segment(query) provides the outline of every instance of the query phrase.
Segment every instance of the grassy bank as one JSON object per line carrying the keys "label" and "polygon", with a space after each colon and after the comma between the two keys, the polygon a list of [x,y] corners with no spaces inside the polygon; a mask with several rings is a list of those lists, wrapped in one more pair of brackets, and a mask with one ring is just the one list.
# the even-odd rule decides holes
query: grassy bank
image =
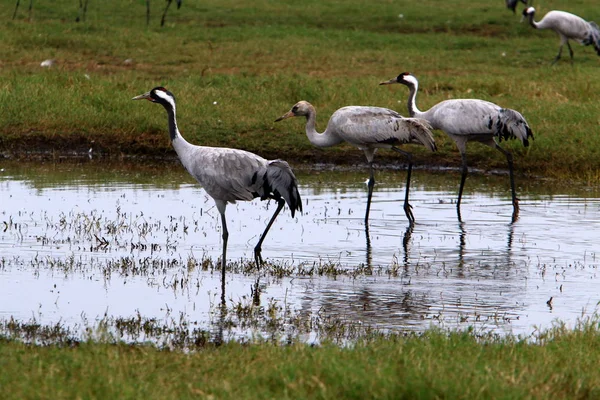
{"label": "grassy bank", "polygon": [[113,345],[89,342],[66,348],[29,346],[21,343],[0,340],[0,386],[4,399],[61,398],[214,398],[225,399],[264,398],[293,399],[436,398],[468,399],[487,398],[525,399],[554,399],[597,398],[600,394],[599,352],[589,351],[600,344],[597,321],[589,321],[572,330],[560,327],[538,334],[531,342],[510,338],[476,338],[468,333],[449,334],[431,331],[421,336],[372,337],[349,348],[327,344],[314,347],[301,344],[282,346],[265,343],[249,346],[231,343],[218,347],[210,346],[188,354],[176,351],[162,351],[150,346]]}
{"label": "grassy bank", "polygon": [[[418,104],[423,110],[444,99],[469,97],[486,99],[523,112],[537,136],[529,150],[514,142],[507,146],[516,153],[517,172],[598,182],[600,141],[597,99],[600,82],[595,78],[599,60],[592,49],[574,45],[575,62],[572,67],[566,59],[551,68],[549,64],[558,49],[558,40],[551,31],[534,31],[498,2],[458,0],[452,3],[437,1],[395,3],[383,1],[301,2],[260,0],[250,3],[221,0],[185,3],[179,11],[173,6],[162,29],[159,25],[161,3],[152,4],[151,24],[146,26],[145,2],[131,0],[90,3],[85,22],[75,22],[78,5],[66,0],[57,0],[51,4],[35,3],[30,20],[23,4],[13,21],[14,1],[0,4],[1,25],[0,64],[0,151],[7,156],[24,156],[44,150],[61,154],[94,149],[98,155],[171,155],[164,111],[155,105],[130,101],[131,97],[162,84],[178,96],[179,128],[193,143],[244,148],[265,156],[301,160],[363,161],[363,154],[347,146],[319,151],[307,143],[301,120],[272,122],[301,98],[312,102],[318,110],[318,127],[323,130],[329,115],[339,107],[352,104],[385,106],[406,113],[406,87],[380,87],[377,83],[408,70],[422,80]],[[420,162],[435,165],[458,165],[459,157],[454,145],[439,131],[435,134],[441,151],[433,155],[416,148]],[[471,165],[486,168],[506,167],[502,154],[473,143],[468,150]],[[569,10],[588,19],[600,19],[593,1],[570,1]],[[538,14],[563,5],[554,0],[539,6]],[[57,60],[52,68],[42,68],[39,63],[47,58]],[[380,152],[380,162],[395,158],[387,152]]]}

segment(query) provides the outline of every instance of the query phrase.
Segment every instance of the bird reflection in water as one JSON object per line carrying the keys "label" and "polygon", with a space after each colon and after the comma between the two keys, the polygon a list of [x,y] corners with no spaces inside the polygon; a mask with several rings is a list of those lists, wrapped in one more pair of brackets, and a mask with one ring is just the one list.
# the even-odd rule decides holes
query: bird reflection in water
{"label": "bird reflection in water", "polygon": [[[407,227],[403,236],[402,242],[403,252],[403,265],[405,269],[409,267],[409,253],[408,248],[412,238],[412,232],[413,234],[415,223],[410,223]],[[365,253],[366,257],[365,264],[368,268],[372,268],[372,252],[373,254],[369,229],[369,225],[365,224],[365,230],[366,246]]]}
{"label": "bird reflection in water", "polygon": [[[460,221],[458,225],[459,233],[458,263],[458,268],[463,268],[465,264],[466,243],[467,233],[468,233],[465,222]],[[505,254],[506,256],[504,263],[505,267],[506,266],[512,265],[511,256],[512,258],[512,249],[514,234],[515,222],[510,222],[512,223],[507,224],[508,228],[507,237],[507,245]]]}
{"label": "bird reflection in water", "polygon": [[365,226],[366,247],[366,260],[365,265],[369,268],[373,267],[372,266],[372,249],[370,236],[369,231],[369,227],[368,222]]}

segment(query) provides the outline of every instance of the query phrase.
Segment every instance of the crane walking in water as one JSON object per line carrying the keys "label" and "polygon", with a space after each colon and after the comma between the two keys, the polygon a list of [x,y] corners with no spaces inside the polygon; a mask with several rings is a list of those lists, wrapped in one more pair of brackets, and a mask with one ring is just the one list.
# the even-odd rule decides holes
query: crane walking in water
{"label": "crane walking in water", "polygon": [[287,202],[293,218],[297,210],[302,211],[302,204],[297,185],[297,180],[288,163],[282,160],[267,160],[255,154],[243,150],[193,145],[186,141],[179,132],[176,120],[176,104],[174,95],[162,87],[157,87],[146,93],[135,97],[131,100],[145,99],[162,105],[167,110],[169,131],[172,144],[181,162],[185,168],[214,200],[221,216],[223,232],[222,271],[222,286],[225,280],[226,254],[228,235],[225,213],[227,203],[234,203],[238,200],[250,201],[258,197],[262,200],[273,199],[277,202],[277,208],[254,249],[254,255],[257,268],[263,263],[261,252],[263,241],[277,216]]}
{"label": "crane walking in water", "polygon": [[306,134],[310,142],[317,147],[328,147],[347,142],[364,151],[370,167],[370,177],[368,181],[368,197],[364,223],[368,223],[373,188],[375,184],[373,164],[374,154],[378,148],[388,148],[404,155],[409,163],[408,168],[404,207],[405,213],[410,223],[414,223],[414,219],[408,199],[412,167],[412,155],[395,146],[408,143],[419,143],[434,152],[436,147],[429,123],[421,119],[405,118],[393,110],[378,107],[350,106],[341,108],[334,112],[329,121],[326,130],[322,133],[316,132],[316,110],[308,101],[300,101],[292,107],[290,111],[278,118],[275,122],[295,116],[305,116],[307,120],[306,127]]}
{"label": "crane walking in water", "polygon": [[535,7],[529,7],[523,11],[523,17],[528,19],[531,26],[537,29],[550,29],[556,32],[560,38],[560,44],[559,51],[552,64],[556,63],[561,58],[563,46],[566,44],[569,50],[571,63],[573,62],[573,51],[569,43],[569,39],[577,41],[583,45],[593,45],[598,55],[600,56],[600,30],[597,24],[592,21],[589,22],[576,15],[567,12],[554,10],[549,12],[538,22],[534,21],[535,11]]}
{"label": "crane walking in water", "polygon": [[505,155],[508,162],[512,195],[513,211],[513,221],[518,215],[518,200],[516,195],[513,172],[513,161],[511,153],[499,146],[497,142],[515,138],[521,140],[524,146],[528,147],[530,136],[533,140],[532,131],[523,116],[515,110],[504,108],[487,101],[476,99],[455,99],[442,101],[423,113],[416,106],[416,94],[418,90],[418,80],[412,75],[406,72],[388,81],[381,82],[380,85],[397,84],[403,84],[409,88],[408,107],[409,114],[413,117],[427,120],[433,128],[442,130],[456,143],[462,159],[462,173],[457,203],[457,212],[460,220],[460,206],[464,185],[468,171],[466,156],[466,142],[471,141],[476,141],[497,149]]}

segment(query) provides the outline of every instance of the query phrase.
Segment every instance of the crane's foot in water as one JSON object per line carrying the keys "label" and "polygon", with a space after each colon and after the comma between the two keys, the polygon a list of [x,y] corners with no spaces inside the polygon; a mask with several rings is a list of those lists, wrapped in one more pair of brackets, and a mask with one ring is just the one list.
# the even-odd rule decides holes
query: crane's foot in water
{"label": "crane's foot in water", "polygon": [[260,248],[255,248],[254,251],[255,261],[257,269],[260,270],[261,265],[264,263],[261,253],[262,249]]}

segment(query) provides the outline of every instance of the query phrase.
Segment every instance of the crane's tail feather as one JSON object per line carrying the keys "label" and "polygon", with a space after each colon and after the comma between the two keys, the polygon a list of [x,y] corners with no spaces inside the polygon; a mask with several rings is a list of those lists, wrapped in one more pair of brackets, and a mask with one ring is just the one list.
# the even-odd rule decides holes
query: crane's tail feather
{"label": "crane's tail feather", "polygon": [[529,138],[534,139],[534,136],[532,131],[524,117],[517,111],[510,109],[501,109],[495,124],[496,132],[496,136],[498,137],[499,141],[513,139],[520,139],[525,147],[529,146]]}
{"label": "crane's tail feather", "polygon": [[410,138],[411,142],[415,142],[419,143],[423,145],[432,152],[437,151],[437,147],[435,143],[434,137],[432,133],[432,126],[427,120],[419,118],[404,118],[410,130]]}
{"label": "crane's tail feather", "polygon": [[598,55],[600,56],[600,29],[598,25],[593,21],[589,21],[588,23],[591,29],[590,28],[589,36],[581,42],[583,43],[581,44],[588,45],[593,45]]}
{"label": "crane's tail feather", "polygon": [[265,191],[264,198],[271,196],[277,199],[283,198],[286,202],[290,209],[293,218],[297,209],[302,213],[302,203],[297,184],[297,180],[291,168],[287,162],[282,160],[273,160],[268,163],[264,177],[265,181]]}
{"label": "crane's tail feather", "polygon": [[506,5],[508,9],[510,9],[515,13],[516,8],[518,1],[519,0],[506,0]]}

